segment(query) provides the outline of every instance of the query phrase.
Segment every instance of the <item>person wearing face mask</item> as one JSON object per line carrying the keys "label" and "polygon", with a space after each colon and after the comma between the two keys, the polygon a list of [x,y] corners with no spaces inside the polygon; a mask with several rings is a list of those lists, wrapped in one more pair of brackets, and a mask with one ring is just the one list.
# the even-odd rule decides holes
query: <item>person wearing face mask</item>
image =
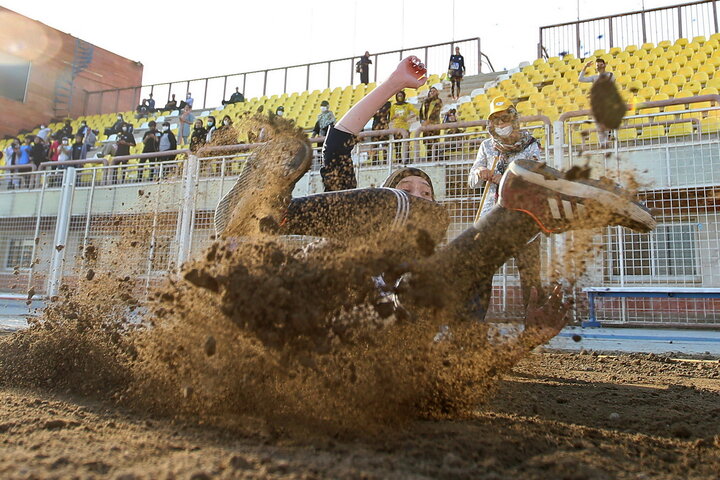
{"label": "person wearing face mask", "polygon": [[207,129],[203,125],[202,119],[196,119],[194,124],[192,133],[190,139],[190,150],[194,153],[205,144],[207,135]]}
{"label": "person wearing face mask", "polygon": [[318,136],[322,137],[326,136],[329,129],[335,124],[336,120],[333,112],[329,108],[329,103],[327,100],[323,100],[320,107],[321,111],[319,115],[313,130],[313,136],[318,137]]}
{"label": "person wearing face mask", "polygon": [[[490,188],[480,216],[486,215],[498,201],[498,186],[503,175],[511,163],[517,160],[539,162],[542,155],[539,142],[528,132],[520,129],[518,112],[506,97],[500,96],[492,100],[488,122],[489,139],[484,140],[480,147],[475,161],[470,170],[468,182],[470,188]],[[529,300],[532,288],[542,293],[539,268],[540,241],[537,236],[514,256],[520,273],[521,287],[525,306]],[[483,317],[490,302],[491,284],[480,289],[487,293],[478,300],[478,310]],[[492,164],[496,159],[495,169],[491,170]]]}
{"label": "person wearing face mask", "polygon": [[234,128],[232,119],[229,115],[225,115],[222,120],[222,124],[218,127],[213,136],[213,145],[232,145],[238,143],[238,131]]}
{"label": "person wearing face mask", "polygon": [[[379,231],[395,231],[420,227],[428,238],[438,242],[445,238],[449,218],[443,205],[435,201],[430,177],[417,168],[402,168],[390,175],[381,188],[358,188],[351,158],[357,135],[390,95],[402,88],[417,88],[425,82],[426,68],[416,57],[408,57],[401,62],[389,78],[352,107],[328,133],[322,150],[323,164],[321,175],[326,192],[302,197],[292,198],[295,183],[309,170],[313,160],[313,149],[301,130],[287,129],[287,134],[273,138],[253,152],[235,184],[220,201],[215,211],[214,223],[217,236],[230,245],[238,238],[262,232],[280,235],[306,235],[327,237],[339,243],[350,239],[356,241]],[[548,234],[589,227],[588,222],[576,222],[573,217],[554,217],[550,201],[560,198],[574,208],[596,205],[608,209],[609,217],[602,223],[619,224],[643,232],[651,231],[657,224],[647,209],[595,181],[567,179],[562,173],[535,162],[519,159],[508,167],[500,197],[495,207],[447,245],[435,249],[430,241],[428,249],[414,260],[413,275],[431,275],[441,281],[452,281],[460,308],[478,292],[478,286],[492,285],[493,272],[541,231]],[[412,282],[401,290],[396,282],[403,272],[377,272],[384,286],[392,285],[385,294],[408,294],[408,311],[413,312]],[[389,309],[379,301],[375,308],[383,319],[399,310],[396,304]],[[257,195],[258,189],[273,184],[273,195]],[[357,291],[372,285],[369,274]],[[532,327],[533,308],[528,308],[528,327]],[[558,320],[566,313],[561,311]]]}
{"label": "person wearing face mask", "polygon": [[275,112],[275,115],[278,116],[283,117],[284,115],[284,106],[280,105],[282,106],[278,106]]}
{"label": "person wearing face mask", "polygon": [[[169,121],[162,124],[162,130],[160,134],[159,141],[159,152],[173,151],[177,149],[177,142],[176,138],[174,134],[171,130]],[[166,155],[168,156],[159,157],[157,161],[171,161],[175,159],[175,155]]]}
{"label": "person wearing face mask", "polygon": [[216,122],[216,118],[213,116],[209,116],[207,121],[206,134],[205,142],[208,143],[212,142],[214,133],[217,129]]}
{"label": "person wearing face mask", "polygon": [[[121,131],[117,138],[115,156],[125,156],[130,155],[130,147],[136,145],[135,140],[129,125],[130,124],[124,123],[121,127]],[[118,175],[119,173],[120,183],[124,182],[127,169],[120,166],[127,164],[129,160],[122,160],[114,164],[118,166],[112,169],[111,178],[112,183],[116,183]]]}
{"label": "person wearing face mask", "polygon": [[118,134],[121,132],[121,128],[124,123],[124,119],[122,114],[118,114],[116,120],[116,122],[110,127],[105,128],[104,133],[105,135],[110,136],[108,135]]}

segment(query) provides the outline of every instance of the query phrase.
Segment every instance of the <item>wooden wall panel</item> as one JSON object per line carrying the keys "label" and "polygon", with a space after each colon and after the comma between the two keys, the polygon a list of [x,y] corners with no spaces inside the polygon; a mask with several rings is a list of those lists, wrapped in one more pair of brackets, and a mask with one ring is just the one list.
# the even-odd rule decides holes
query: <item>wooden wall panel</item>
{"label": "wooden wall panel", "polygon": [[[0,6],[0,51],[31,61],[31,66],[25,102],[19,102],[0,97],[0,137],[17,134],[20,130],[31,129],[41,123],[51,122],[55,113],[53,109],[56,80],[65,72],[70,71],[75,50],[76,38],[72,36],[4,8]],[[142,64],[120,56],[95,45],[91,64],[75,78],[71,117],[77,117],[82,114],[85,102],[85,92],[115,88],[138,87],[142,84]],[[133,94],[123,97],[115,110],[115,102],[103,102],[105,108],[101,113],[131,110],[139,103]]]}

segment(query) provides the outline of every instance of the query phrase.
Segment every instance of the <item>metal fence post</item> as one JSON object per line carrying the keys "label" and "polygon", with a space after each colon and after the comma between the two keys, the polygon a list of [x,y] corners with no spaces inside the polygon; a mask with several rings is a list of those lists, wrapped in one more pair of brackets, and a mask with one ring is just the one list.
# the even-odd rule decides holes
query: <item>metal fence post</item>
{"label": "metal fence post", "polygon": [[564,149],[564,122],[558,120],[553,123],[553,144],[554,164],[554,168],[559,169],[563,169]]}
{"label": "metal fence post", "polygon": [[66,249],[66,245],[70,222],[76,177],[76,169],[73,167],[68,167],[64,172],[57,218],[54,239],[47,291],[49,297],[56,295],[59,289],[61,283]]}
{"label": "metal fence post", "polygon": [[195,212],[194,203],[197,184],[198,160],[197,156],[193,155],[188,155],[183,171],[183,190],[182,209],[180,213],[180,229],[178,243],[178,248],[177,269],[179,271],[183,263],[189,258],[191,247],[191,233]]}

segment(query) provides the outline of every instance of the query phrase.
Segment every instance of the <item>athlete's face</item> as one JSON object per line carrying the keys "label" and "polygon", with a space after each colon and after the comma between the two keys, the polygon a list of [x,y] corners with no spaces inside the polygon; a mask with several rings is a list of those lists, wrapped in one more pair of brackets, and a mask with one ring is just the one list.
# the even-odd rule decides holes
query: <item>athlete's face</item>
{"label": "athlete's face", "polygon": [[409,176],[404,178],[397,184],[396,188],[404,191],[411,195],[429,200],[434,200],[432,189],[429,183],[423,178],[419,176]]}

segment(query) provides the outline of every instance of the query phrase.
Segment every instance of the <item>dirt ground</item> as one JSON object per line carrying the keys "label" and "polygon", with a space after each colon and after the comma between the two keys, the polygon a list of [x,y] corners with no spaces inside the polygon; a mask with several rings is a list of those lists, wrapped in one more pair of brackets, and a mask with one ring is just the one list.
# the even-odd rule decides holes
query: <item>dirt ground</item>
{"label": "dirt ground", "polygon": [[582,479],[717,478],[720,471],[720,362],[716,360],[682,360],[652,355],[605,355],[539,352],[524,360],[501,383],[500,390],[468,419],[452,421],[419,421],[381,438],[344,439],[294,438],[249,418],[241,430],[223,430],[191,422],[146,416],[85,399],[49,396],[41,391],[0,390],[0,479],[94,478],[131,479],[286,478],[461,478],[486,479],[525,478]]}

